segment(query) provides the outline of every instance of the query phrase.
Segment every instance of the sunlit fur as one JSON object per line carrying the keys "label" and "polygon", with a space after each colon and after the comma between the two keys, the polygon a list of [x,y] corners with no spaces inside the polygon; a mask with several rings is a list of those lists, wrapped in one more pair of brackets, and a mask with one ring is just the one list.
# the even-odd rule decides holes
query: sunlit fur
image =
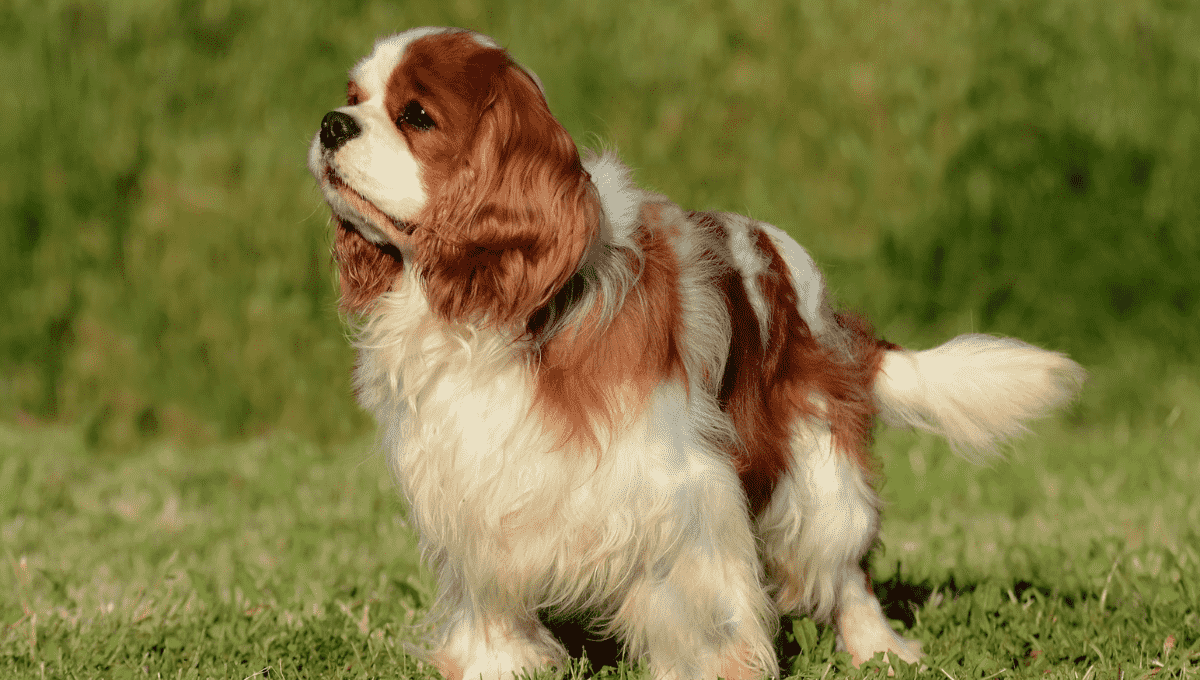
{"label": "sunlit fur", "polygon": [[[987,451],[1074,393],[1083,372],[1065,357],[1011,340],[969,335],[927,352],[909,352],[875,337],[865,320],[833,309],[812,256],[778,228],[730,213],[690,212],[633,185],[629,170],[610,152],[581,156],[550,113],[538,80],[487,37],[455,30],[426,28],[386,38],[352,72],[347,105],[337,110],[357,123],[312,144],[308,162],[337,220],[334,252],[360,358],[354,376],[358,399],[379,421],[383,444],[439,588],[429,658],[447,678],[502,678],[564,662],[565,650],[536,618],[542,608],[594,613],[657,678],[746,678],[779,673],[771,645],[778,614],[798,612],[832,624],[857,665],[877,651],[915,662],[920,645],[892,633],[862,567],[880,526],[869,432],[877,411],[889,422],[937,431],[965,450]],[[414,126],[401,113],[415,101],[435,124]]]}

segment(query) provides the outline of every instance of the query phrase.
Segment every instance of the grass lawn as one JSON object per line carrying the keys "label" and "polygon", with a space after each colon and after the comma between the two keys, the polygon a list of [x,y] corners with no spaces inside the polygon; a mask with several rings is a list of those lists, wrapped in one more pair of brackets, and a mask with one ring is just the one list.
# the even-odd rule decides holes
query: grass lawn
{"label": "grass lawn", "polygon": [[[0,429],[0,513],[5,565],[0,571],[0,676],[7,678],[296,678],[425,677],[433,672],[408,653],[423,606],[431,597],[395,489],[369,441],[336,449],[317,447],[284,435],[202,449],[160,444],[122,457],[98,457],[86,451],[77,431]],[[1080,433],[1053,422],[994,468],[977,468],[954,457],[935,439],[904,432],[883,432],[878,448],[885,463],[883,545],[874,554],[876,588],[897,625],[924,642],[928,671],[938,677],[1196,677],[1200,668],[1200,499],[1200,464],[1193,451],[1200,429],[1193,416],[1149,429]],[[852,669],[847,655],[833,652],[833,632],[806,619],[786,620],[778,642],[784,669],[799,677],[876,676],[877,668]],[[609,644],[587,647],[605,674],[625,674]],[[900,678],[918,669],[898,668]]]}
{"label": "grass lawn", "polygon": [[[858,0],[553,3],[531,0],[443,2],[212,0],[11,0],[0,5],[0,394],[0,678],[420,677],[433,674],[410,653],[430,593],[400,503],[349,390],[350,352],[335,307],[327,213],[305,167],[305,152],[323,114],[340,103],[346,72],[379,35],[417,25],[462,25],[494,35],[544,81],[552,108],[583,146],[616,145],[642,181],[690,208],[734,210],[778,224],[810,248],[843,302],[865,311],[890,340],[921,348],[967,330],[1013,335],[1078,357],[1092,376],[1079,403],[988,469],[961,462],[936,440],[902,432],[880,432],[886,507],[875,584],[897,626],[924,642],[926,669],[896,667],[896,674],[964,680],[1016,676],[1085,678],[1195,677],[1200,662],[1200,93],[1200,5],[1181,0],[1003,0],[988,3]],[[783,622],[778,644],[784,669],[801,677],[882,676],[882,667],[853,670],[827,630],[804,619]],[[601,675],[635,675],[603,643],[583,647]]]}

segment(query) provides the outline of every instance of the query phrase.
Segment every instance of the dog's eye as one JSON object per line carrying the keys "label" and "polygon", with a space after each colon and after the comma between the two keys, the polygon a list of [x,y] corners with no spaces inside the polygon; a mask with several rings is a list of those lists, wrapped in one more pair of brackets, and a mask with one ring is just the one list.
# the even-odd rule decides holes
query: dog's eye
{"label": "dog's eye", "polygon": [[435,123],[426,112],[422,106],[418,101],[414,100],[407,104],[404,110],[398,118],[396,122],[398,127],[402,124],[407,124],[420,131],[426,131],[435,127]]}

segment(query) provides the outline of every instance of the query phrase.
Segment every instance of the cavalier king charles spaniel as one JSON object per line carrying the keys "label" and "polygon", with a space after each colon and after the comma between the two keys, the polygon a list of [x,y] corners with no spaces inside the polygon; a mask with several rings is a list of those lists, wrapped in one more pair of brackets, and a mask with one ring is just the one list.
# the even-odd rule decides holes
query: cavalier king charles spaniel
{"label": "cavalier king charles spaniel", "polygon": [[734,213],[689,211],[632,183],[629,169],[611,152],[581,154],[549,109],[539,79],[488,37],[459,29],[417,28],[381,40],[350,72],[346,105],[326,114],[309,150],[309,165],[337,222],[333,250],[340,274],[341,308],[355,319],[356,397],[379,421],[383,444],[439,590],[430,658],[447,679],[504,678],[563,662],[566,650],[539,620],[539,610],[596,613],[632,659],[644,661],[655,678],[744,678],[779,675],[772,639],[780,614],[803,614],[831,624],[856,665],[880,651],[911,663],[920,657],[919,644],[893,633],[871,588],[863,559],[877,539],[880,503],[869,445],[874,418],[941,434],[959,450],[987,452],[1075,394],[1084,371],[1067,357],[1011,339],[966,334],[932,350],[910,351],[876,338],[865,320],[833,308],[812,257],[781,229]]}

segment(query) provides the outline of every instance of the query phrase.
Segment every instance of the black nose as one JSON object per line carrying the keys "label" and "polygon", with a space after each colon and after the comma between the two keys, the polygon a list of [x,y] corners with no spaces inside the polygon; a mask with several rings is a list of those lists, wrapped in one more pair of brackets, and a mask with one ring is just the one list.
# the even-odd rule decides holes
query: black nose
{"label": "black nose", "polygon": [[361,134],[361,129],[353,117],[345,113],[337,111],[331,111],[325,115],[322,121],[319,135],[322,146],[329,150],[336,150],[350,140],[355,138]]}

